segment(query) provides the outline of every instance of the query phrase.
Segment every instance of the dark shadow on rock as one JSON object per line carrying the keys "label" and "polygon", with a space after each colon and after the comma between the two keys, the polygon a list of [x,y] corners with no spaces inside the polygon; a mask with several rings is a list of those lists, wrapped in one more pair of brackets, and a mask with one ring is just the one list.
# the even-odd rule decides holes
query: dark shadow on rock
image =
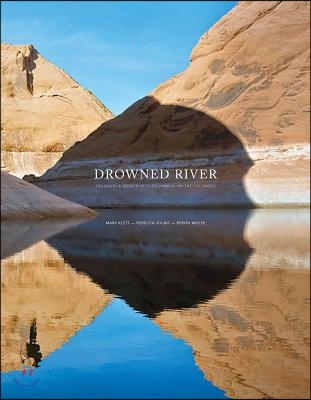
{"label": "dark shadow on rock", "polygon": [[[221,123],[203,112],[188,107],[177,105],[162,105],[154,97],[148,96],[135,103],[120,115],[104,123],[84,140],[77,143],[65,152],[60,160],[50,169],[40,177],[24,176],[24,179],[36,184],[46,190],[65,198],[90,207],[104,208],[115,207],[155,207],[159,206],[194,207],[252,207],[253,204],[244,189],[243,179],[253,163],[240,140]],[[177,188],[173,197],[170,191],[161,191],[149,201],[139,189],[133,189],[124,196],[124,190],[106,190],[99,194],[95,184],[99,181],[94,179],[94,168],[102,168],[104,164],[111,169],[126,168],[128,163],[131,168],[141,168],[140,164],[150,161],[158,161],[157,168],[179,168],[178,164],[188,166],[185,168],[217,168],[217,188],[213,190],[198,189],[193,191]],[[203,183],[197,180],[182,180],[182,182]],[[116,183],[133,183],[133,180],[123,180]],[[177,182],[171,179],[162,182]],[[121,157],[114,161],[113,157]],[[140,180],[139,183],[147,183]]]}
{"label": "dark shadow on rock", "polygon": [[[212,298],[220,291],[227,288],[230,283],[240,275],[251,252],[250,248],[243,238],[244,225],[248,214],[248,210],[106,210],[96,219],[63,232],[49,239],[48,243],[58,251],[67,263],[79,272],[87,274],[93,281],[109,292],[124,299],[131,307],[151,317],[166,309],[180,309],[194,306]],[[188,220],[205,221],[205,225],[138,225],[107,225],[105,221],[118,220],[136,221],[147,219],[151,221],[169,221]]]}
{"label": "dark shadow on rock", "polygon": [[33,88],[34,82],[33,70],[37,67],[35,61],[38,57],[38,53],[36,49],[32,46],[31,47],[29,56],[24,56],[22,70],[26,72],[26,76],[27,88],[30,93],[33,94],[34,86]]}

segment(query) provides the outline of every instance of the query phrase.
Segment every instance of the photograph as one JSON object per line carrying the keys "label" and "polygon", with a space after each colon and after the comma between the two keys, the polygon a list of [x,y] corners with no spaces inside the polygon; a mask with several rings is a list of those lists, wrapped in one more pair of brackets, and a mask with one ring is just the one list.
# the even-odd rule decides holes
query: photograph
{"label": "photograph", "polygon": [[1,0],[1,399],[310,399],[310,1],[52,1]]}

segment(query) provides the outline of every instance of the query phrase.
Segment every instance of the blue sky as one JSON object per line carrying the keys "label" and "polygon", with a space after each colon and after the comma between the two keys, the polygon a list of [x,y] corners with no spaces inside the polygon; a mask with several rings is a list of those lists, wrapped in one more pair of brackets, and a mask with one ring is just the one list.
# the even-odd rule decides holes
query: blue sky
{"label": "blue sky", "polygon": [[230,1],[124,1],[1,1],[2,42],[14,44],[32,43],[43,56],[62,68],[81,84],[90,90],[114,113],[118,114],[149,92],[157,85],[187,67],[191,50],[202,34],[232,8],[238,2]]}

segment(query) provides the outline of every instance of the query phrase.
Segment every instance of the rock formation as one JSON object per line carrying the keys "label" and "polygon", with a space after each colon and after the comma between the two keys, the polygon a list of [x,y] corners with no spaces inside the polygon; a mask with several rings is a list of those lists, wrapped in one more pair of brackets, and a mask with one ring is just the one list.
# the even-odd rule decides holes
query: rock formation
{"label": "rock formation", "polygon": [[[40,178],[38,184],[52,192],[86,205],[99,207],[179,205],[184,206],[309,206],[309,101],[310,83],[309,79],[310,25],[309,2],[302,1],[290,2],[269,1],[265,2],[241,2],[206,33],[202,37],[192,52],[188,68],[157,87],[151,94],[135,103],[121,115],[104,123],[87,138],[66,151],[58,163]],[[97,190],[94,179],[94,169],[104,166],[115,169],[124,166],[131,168],[190,167],[207,165],[217,167],[219,178],[215,187],[206,189],[170,189],[156,188],[142,191],[138,189],[124,190]]]}
{"label": "rock formation", "polygon": [[44,242],[42,241],[2,261],[1,272],[1,371],[6,372],[23,368],[21,357],[23,357],[25,366],[34,361],[26,357],[25,346],[29,339],[29,330],[34,321],[36,322],[37,334],[36,340],[40,347],[40,351],[43,359],[60,347],[81,328],[88,324],[110,303],[112,296],[107,294],[86,276],[77,273],[62,259],[58,253]]}
{"label": "rock formation", "polygon": [[60,198],[18,178],[5,172],[1,172],[1,219],[33,219],[47,217],[56,217],[60,218],[65,217],[83,217],[88,218],[96,215],[96,212],[83,206],[79,205],[67,200]]}
{"label": "rock formation", "polygon": [[20,177],[26,174],[42,174],[60,158],[63,152],[76,142],[83,139],[102,123],[112,117],[112,113],[99,102],[92,93],[83,88],[61,69],[44,59],[32,45],[17,45],[1,44],[1,108],[2,166],[8,171]]}

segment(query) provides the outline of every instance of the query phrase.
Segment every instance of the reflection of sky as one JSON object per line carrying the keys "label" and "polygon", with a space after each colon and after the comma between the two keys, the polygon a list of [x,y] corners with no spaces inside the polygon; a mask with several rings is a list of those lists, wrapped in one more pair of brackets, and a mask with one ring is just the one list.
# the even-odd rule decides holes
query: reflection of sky
{"label": "reflection of sky", "polygon": [[2,41],[13,44],[32,43],[43,56],[62,68],[81,84],[91,91],[116,115],[152,90],[155,86],[184,69],[188,64],[191,51],[202,34],[207,30],[235,5],[237,1],[166,1],[162,2],[146,1],[142,2],[130,1],[64,1],[60,2],[56,1],[1,1],[1,27]]}
{"label": "reflection of sky", "polygon": [[[128,307],[125,302],[116,298],[93,322],[79,332],[59,349],[43,360],[40,368],[35,370],[32,377],[27,376],[23,377],[19,371],[2,374],[2,398],[149,398],[225,398],[223,392],[204,379],[202,372],[195,366],[191,347],[169,334],[164,332],[152,321]],[[40,381],[36,386],[22,388],[13,382],[14,377],[25,384],[40,377]]]}

